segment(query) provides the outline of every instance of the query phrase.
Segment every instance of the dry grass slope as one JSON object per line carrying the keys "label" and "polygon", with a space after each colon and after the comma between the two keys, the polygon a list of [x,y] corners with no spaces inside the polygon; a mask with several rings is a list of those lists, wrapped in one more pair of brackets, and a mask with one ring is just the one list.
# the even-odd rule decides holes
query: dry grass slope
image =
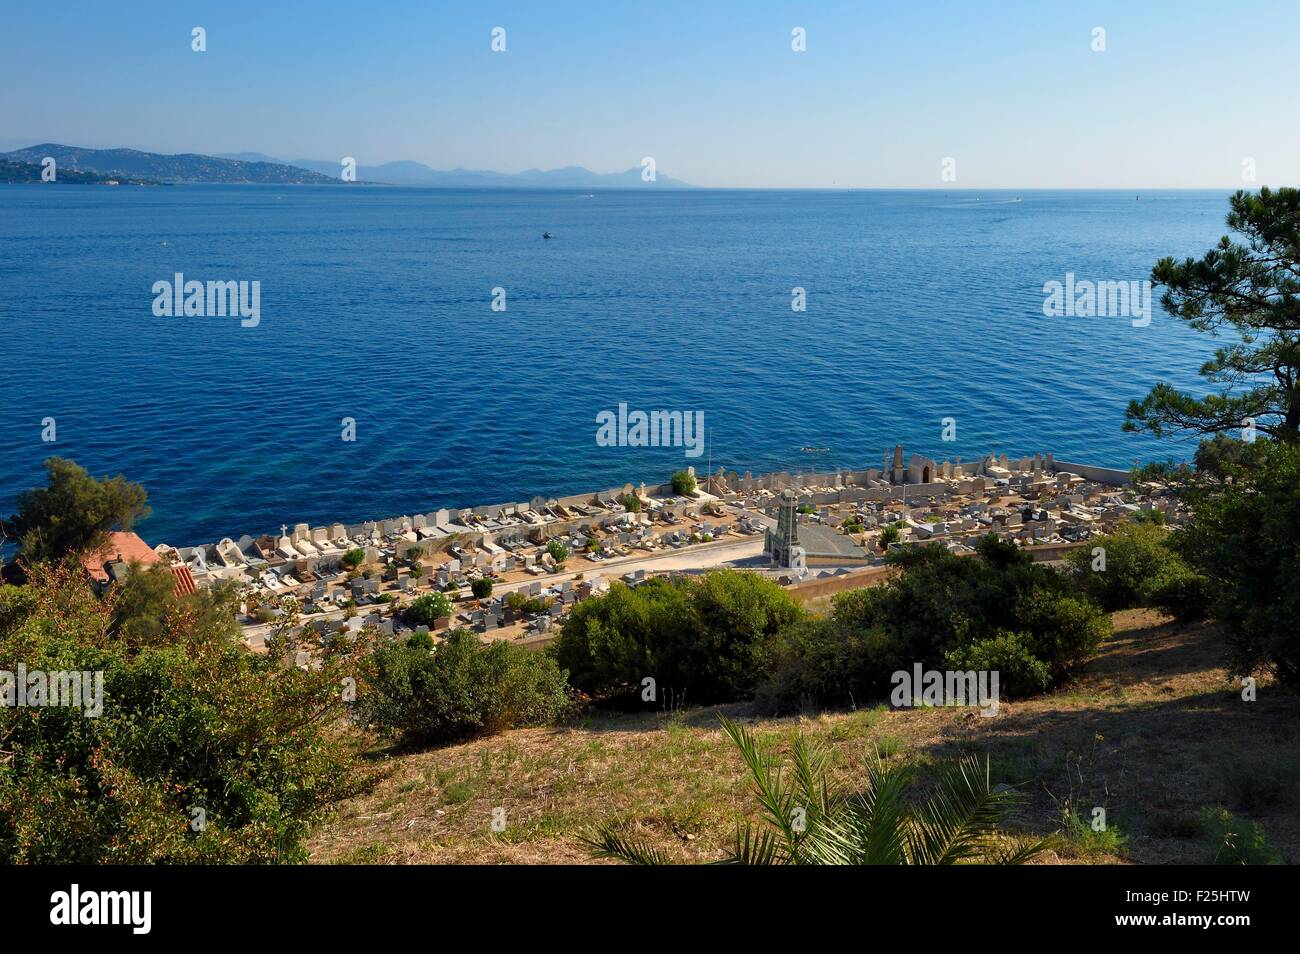
{"label": "dry grass slope", "polygon": [[[1014,832],[1045,834],[1058,830],[1068,812],[1082,820],[1045,859],[1050,863],[1195,863],[1212,861],[1215,854],[1199,820],[1203,806],[1221,806],[1258,822],[1289,861],[1300,859],[1300,707],[1295,696],[1261,683],[1257,702],[1245,703],[1220,663],[1218,638],[1210,626],[1182,626],[1149,611],[1116,613],[1116,638],[1065,689],[1041,698],[1005,704],[994,719],[960,709],[865,710],[803,718],[753,720],[742,705],[639,715],[601,715],[569,727],[523,730],[417,755],[375,750],[385,776],[372,791],[345,804],[314,834],[310,846],[314,863],[588,863],[581,833],[611,820],[684,862],[720,859],[742,813],[753,810],[739,759],[717,724],[719,711],[748,723],[780,753],[788,753],[791,734],[802,730],[834,748],[837,776],[850,785],[871,747],[920,766],[966,751],[988,753],[997,779],[1020,786],[1029,798],[1013,820]],[[1100,837],[1086,827],[1095,806],[1105,806],[1111,833]],[[493,810],[505,808],[505,831],[492,831]]]}

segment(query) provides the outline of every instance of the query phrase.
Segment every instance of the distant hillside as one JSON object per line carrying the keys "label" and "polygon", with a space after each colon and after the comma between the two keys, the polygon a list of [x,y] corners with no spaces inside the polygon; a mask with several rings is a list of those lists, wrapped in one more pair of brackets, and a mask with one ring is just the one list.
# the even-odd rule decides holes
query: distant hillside
{"label": "distant hillside", "polygon": [[[329,160],[281,160],[254,152],[209,156],[197,154],[166,155],[131,149],[93,149],[46,143],[0,154],[0,159],[19,164],[38,164],[47,156],[55,158],[60,180],[89,182],[98,180],[70,178],[77,173],[134,183],[341,184],[341,162]],[[437,170],[415,161],[396,161],[374,166],[357,166],[358,183],[455,188],[561,188],[572,189],[689,188],[688,184],[659,173],[654,182],[642,181],[640,167],[613,173],[597,173],[578,165],[549,170],[532,169],[517,173],[462,169]],[[14,169],[12,181],[26,181],[27,170]]]}
{"label": "distant hillside", "polygon": [[[137,178],[128,178],[61,168],[56,165],[56,176],[52,184],[109,184],[132,185],[159,185],[159,182]],[[42,183],[42,166],[36,163],[15,161],[10,159],[0,158],[0,183],[18,184],[29,183]]]}
{"label": "distant hillside", "polygon": [[[639,167],[616,173],[597,173],[583,167],[572,166],[551,170],[533,169],[514,174],[483,170],[454,169],[450,170],[436,170],[419,162],[404,160],[372,166],[358,165],[357,170],[358,179],[381,184],[457,188],[690,188],[688,184],[659,173],[654,182],[643,182]],[[279,162],[328,175],[338,176],[341,167],[338,161],[302,159],[278,160],[263,154],[247,153],[223,154],[223,158],[245,161]]]}
{"label": "distant hillside", "polygon": [[22,163],[40,163],[45,156],[52,156],[56,161],[60,178],[71,172],[86,172],[118,179],[148,179],[162,182],[185,183],[333,184],[341,181],[338,175],[330,176],[280,163],[238,160],[193,154],[166,155],[129,149],[94,150],[57,144],[45,143],[3,154],[0,158]]}

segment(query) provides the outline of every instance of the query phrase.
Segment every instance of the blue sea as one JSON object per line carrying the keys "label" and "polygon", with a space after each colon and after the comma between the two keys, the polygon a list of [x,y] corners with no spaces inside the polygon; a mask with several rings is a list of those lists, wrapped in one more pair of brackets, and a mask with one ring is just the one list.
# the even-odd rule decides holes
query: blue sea
{"label": "blue sea", "polygon": [[[121,473],[146,485],[154,512],[139,529],[150,543],[193,544],[300,522],[356,521],[448,507],[514,501],[659,480],[687,464],[759,471],[876,467],[893,444],[941,459],[1054,451],[1058,458],[1126,468],[1136,459],[1188,457],[1189,446],[1121,432],[1124,407],[1159,381],[1199,390],[1196,370],[1215,344],[1155,309],[1147,328],[1123,318],[1045,318],[1043,285],[1050,280],[1145,280],[1158,257],[1200,255],[1225,232],[1226,192],[722,191],[496,191],[342,187],[177,186],[165,187],[0,186],[0,509],[8,513],[18,492],[43,481],[42,459],[70,456],[96,474]],[[712,450],[692,460],[679,448],[599,447],[595,415],[623,402],[631,409],[702,411]],[[248,329],[231,317],[154,317],[152,285],[179,272],[187,279],[260,281],[260,324]],[[806,290],[806,311],[791,310],[794,287]],[[44,418],[55,418],[57,441],[42,441]],[[355,419],[355,441],[342,441],[343,418]],[[944,418],[956,419],[956,441],[943,441]],[[505,311],[492,310],[493,288],[505,289]]]}

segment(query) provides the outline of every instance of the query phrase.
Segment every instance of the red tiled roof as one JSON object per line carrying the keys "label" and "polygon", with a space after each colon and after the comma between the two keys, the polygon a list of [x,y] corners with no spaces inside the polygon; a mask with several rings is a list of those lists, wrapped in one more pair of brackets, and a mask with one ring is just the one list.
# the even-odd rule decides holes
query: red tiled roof
{"label": "red tiled roof", "polygon": [[136,562],[146,566],[159,562],[159,557],[142,538],[133,532],[116,531],[109,534],[108,542],[96,553],[89,554],[83,558],[83,565],[92,579],[100,583],[107,583],[109,578],[104,568],[105,563],[118,559],[128,564]]}
{"label": "red tiled roof", "polygon": [[170,570],[176,578],[175,590],[178,595],[191,595],[196,593],[196,586],[188,566],[182,564],[169,567]]}

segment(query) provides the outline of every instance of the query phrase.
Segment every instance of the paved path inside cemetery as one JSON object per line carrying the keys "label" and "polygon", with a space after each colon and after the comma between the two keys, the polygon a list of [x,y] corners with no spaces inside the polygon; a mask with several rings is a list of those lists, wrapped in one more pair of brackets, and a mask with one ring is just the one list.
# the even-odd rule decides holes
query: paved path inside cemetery
{"label": "paved path inside cemetery", "polygon": [[647,553],[593,563],[583,558],[570,557],[569,567],[578,567],[570,572],[501,584],[493,589],[494,594],[505,593],[525,587],[534,582],[540,582],[545,586],[575,579],[580,572],[591,578],[599,574],[614,579],[641,569],[651,573],[662,573],[678,570],[705,569],[759,557],[763,551],[762,534],[740,539],[731,539],[695,546],[688,550]]}

